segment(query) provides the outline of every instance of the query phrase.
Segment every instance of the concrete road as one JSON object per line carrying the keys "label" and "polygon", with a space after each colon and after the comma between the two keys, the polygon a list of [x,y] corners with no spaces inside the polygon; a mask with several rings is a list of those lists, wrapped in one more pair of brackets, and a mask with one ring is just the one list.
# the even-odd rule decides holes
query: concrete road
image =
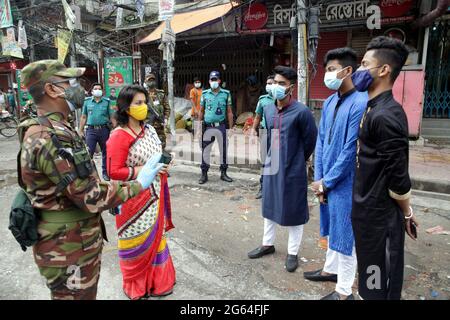
{"label": "concrete road", "polygon": [[[303,279],[302,273],[322,267],[326,250],[319,248],[319,219],[317,203],[310,196],[311,218],[305,229],[300,255],[300,266],[294,274],[284,271],[284,260],[287,253],[287,230],[277,229],[276,254],[256,260],[247,259],[247,252],[261,243],[263,221],[260,211],[260,201],[253,199],[257,189],[259,176],[253,173],[231,171],[229,175],[236,179],[233,183],[228,184],[219,180],[218,169],[211,168],[210,182],[202,186],[198,186],[199,168],[178,164],[173,167],[170,180],[174,223],[176,228],[168,233],[170,249],[177,273],[177,283],[174,290],[174,294],[162,299],[317,299],[334,290],[333,284],[312,283]],[[405,268],[404,299],[450,299],[450,235],[432,235],[425,233],[425,229],[439,225],[450,231],[450,201],[436,199],[434,195],[423,194],[414,196],[414,208],[421,223],[418,242],[407,239]],[[10,204],[17,190],[14,179],[7,179],[0,184],[0,244],[0,299],[49,299],[49,293],[33,261],[31,251],[22,252],[7,228]],[[104,212],[110,242],[105,245],[98,294],[98,299],[127,299],[121,289],[121,279],[116,248],[117,240],[113,217]]]}

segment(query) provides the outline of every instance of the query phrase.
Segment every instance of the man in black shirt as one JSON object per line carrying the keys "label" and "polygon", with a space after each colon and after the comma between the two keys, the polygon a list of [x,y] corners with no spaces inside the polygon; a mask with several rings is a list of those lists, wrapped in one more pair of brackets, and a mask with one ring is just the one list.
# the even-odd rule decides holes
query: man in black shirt
{"label": "man in black shirt", "polygon": [[352,224],[354,233],[359,275],[359,294],[364,299],[400,299],[403,281],[405,230],[412,239],[416,239],[415,228],[418,224],[410,206],[411,184],[408,169],[409,147],[407,118],[402,106],[393,98],[392,87],[408,56],[408,52],[404,44],[395,39],[386,37],[376,37],[369,43],[360,68],[353,74],[352,79],[356,89],[360,91],[368,91],[369,101],[361,122],[357,150],[356,169],[353,193]]}

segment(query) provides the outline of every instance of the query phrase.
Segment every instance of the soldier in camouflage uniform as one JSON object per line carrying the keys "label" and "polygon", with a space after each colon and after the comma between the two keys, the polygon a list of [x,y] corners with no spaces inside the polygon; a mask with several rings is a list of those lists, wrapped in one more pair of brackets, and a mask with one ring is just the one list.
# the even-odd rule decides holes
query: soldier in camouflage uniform
{"label": "soldier in camouflage uniform", "polygon": [[149,109],[147,121],[154,127],[162,143],[162,148],[164,151],[166,144],[166,138],[165,129],[166,121],[170,116],[170,107],[168,101],[167,96],[164,90],[157,89],[157,84],[155,75],[151,73],[146,77],[145,82],[145,86],[149,93],[149,106],[152,110]]}
{"label": "soldier in camouflage uniform", "polygon": [[[56,60],[42,60],[27,65],[22,71],[22,82],[30,91],[36,104],[39,118],[25,119],[20,123],[20,135],[21,141],[19,181],[30,198],[39,218],[38,228],[39,240],[33,247],[34,259],[51,292],[52,299],[95,299],[99,277],[104,228],[101,212],[119,205],[139,193],[145,184],[142,180],[127,182],[102,182],[89,155],[85,144],[75,130],[68,124],[68,116],[75,107],[81,107],[84,100],[84,91],[76,80],[84,73],[84,68],[67,68]],[[82,169],[93,168],[87,171]]]}

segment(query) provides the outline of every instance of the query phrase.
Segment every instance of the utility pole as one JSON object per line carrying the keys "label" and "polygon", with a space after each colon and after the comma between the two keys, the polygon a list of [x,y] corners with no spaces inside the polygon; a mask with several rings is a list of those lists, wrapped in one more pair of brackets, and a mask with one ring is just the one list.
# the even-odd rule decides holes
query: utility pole
{"label": "utility pole", "polygon": [[297,0],[297,17],[298,39],[298,52],[297,71],[298,81],[297,86],[298,100],[308,106],[308,70],[307,47],[307,20],[306,15],[307,9],[306,0]]}
{"label": "utility pole", "polygon": [[[71,45],[70,66],[71,68],[77,67],[76,54],[76,49],[74,35],[75,32],[73,31],[72,30]],[[75,128],[78,128],[79,126],[81,114],[81,109],[77,109],[76,111],[75,109]]]}
{"label": "utility pole", "polygon": [[[166,43],[167,49],[166,47],[167,53],[167,61],[168,83],[168,93],[170,109],[171,110],[170,115],[170,120],[171,137],[172,145],[175,145],[175,109],[174,102],[173,81],[173,77],[174,73],[172,55],[172,50],[174,50],[175,38],[173,37],[170,42]],[[166,28],[168,33],[174,34],[171,28],[171,19],[166,21]]]}

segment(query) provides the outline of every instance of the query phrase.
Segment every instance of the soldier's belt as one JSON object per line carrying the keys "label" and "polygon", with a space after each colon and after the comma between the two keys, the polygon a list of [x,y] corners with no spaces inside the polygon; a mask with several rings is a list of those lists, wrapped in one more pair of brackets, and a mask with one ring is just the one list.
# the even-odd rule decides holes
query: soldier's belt
{"label": "soldier's belt", "polygon": [[98,215],[98,214],[83,211],[77,208],[71,208],[73,209],[61,210],[54,211],[52,210],[40,210],[40,218],[45,221],[53,223],[68,223],[80,221],[92,218]]}

